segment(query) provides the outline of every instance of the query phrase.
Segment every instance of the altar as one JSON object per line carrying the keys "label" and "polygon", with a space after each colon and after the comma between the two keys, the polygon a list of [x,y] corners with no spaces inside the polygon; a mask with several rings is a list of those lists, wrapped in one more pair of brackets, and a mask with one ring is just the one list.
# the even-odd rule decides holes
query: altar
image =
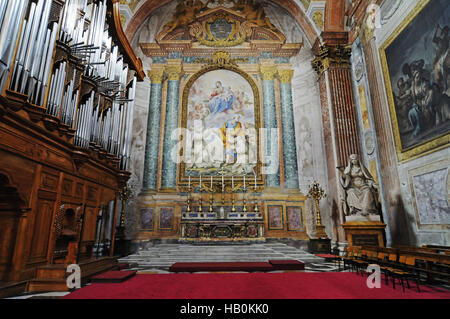
{"label": "altar", "polygon": [[256,212],[249,213],[247,212],[226,212],[222,209],[222,215],[218,217],[216,213],[186,212],[182,214],[181,229],[181,242],[191,242],[195,241],[206,242],[214,242],[218,241],[222,242],[259,241],[257,242],[265,241],[264,234],[264,225],[263,214]]}

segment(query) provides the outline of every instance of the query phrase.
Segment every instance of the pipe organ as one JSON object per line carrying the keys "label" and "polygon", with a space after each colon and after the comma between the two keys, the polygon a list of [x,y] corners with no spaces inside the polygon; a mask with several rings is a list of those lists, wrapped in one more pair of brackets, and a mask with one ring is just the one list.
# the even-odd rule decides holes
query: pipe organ
{"label": "pipe organ", "polygon": [[[137,78],[129,68],[108,30],[106,23],[107,1],[68,0],[62,5],[57,1],[38,0],[34,1],[9,1],[2,1],[1,7],[2,37],[2,71],[0,80],[3,88],[8,80],[8,90],[26,95],[29,103],[40,106],[45,106],[47,114],[67,125],[75,131],[74,145],[87,150],[93,144],[120,158],[120,169],[127,170],[129,161],[132,126],[132,118]],[[15,21],[23,19],[22,26],[8,23],[11,19]],[[17,47],[14,58],[14,47]],[[61,15],[57,15],[58,9]]]}
{"label": "pipe organ", "polygon": [[[145,78],[141,60],[137,58],[123,32],[120,21],[119,0],[0,0],[0,189],[12,190],[18,196],[0,197],[0,215],[0,233],[8,234],[0,237],[0,246],[5,248],[0,254],[0,281],[39,280],[39,267],[73,261],[70,251],[92,256],[87,250],[96,238],[96,220],[103,208],[113,202],[130,177],[129,169],[132,137],[134,106],[137,82]],[[73,226],[69,232],[73,238],[65,260],[55,260],[55,242],[62,243],[60,228],[64,213],[69,210]],[[43,286],[30,284],[37,289]],[[62,250],[58,246],[58,257]]]}

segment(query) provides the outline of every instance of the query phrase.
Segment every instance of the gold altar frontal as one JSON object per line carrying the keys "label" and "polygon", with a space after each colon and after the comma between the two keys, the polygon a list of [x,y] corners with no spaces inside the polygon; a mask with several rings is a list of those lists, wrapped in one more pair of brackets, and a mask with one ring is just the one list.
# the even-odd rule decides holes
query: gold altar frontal
{"label": "gold altar frontal", "polygon": [[137,214],[139,232],[135,240],[141,242],[156,239],[176,239],[186,242],[237,242],[241,241],[252,242],[263,241],[267,238],[289,238],[301,240],[308,240],[305,223],[306,219],[305,203],[307,198],[300,191],[280,189],[267,189],[259,193],[244,193],[217,195],[213,204],[211,206],[211,195],[207,193],[200,194],[196,193],[190,195],[174,193],[157,193],[147,192],[141,193],[138,199]]}
{"label": "gold altar frontal", "polygon": [[380,221],[352,221],[344,223],[343,228],[345,229],[347,242],[348,242],[349,246],[372,246],[385,247],[385,230],[386,224]]}

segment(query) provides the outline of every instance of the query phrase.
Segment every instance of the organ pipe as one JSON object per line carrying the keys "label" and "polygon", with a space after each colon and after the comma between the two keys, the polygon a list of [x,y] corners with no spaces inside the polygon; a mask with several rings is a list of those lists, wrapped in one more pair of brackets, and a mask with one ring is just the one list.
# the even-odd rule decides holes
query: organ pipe
{"label": "organ pipe", "polygon": [[41,0],[0,0],[0,93],[8,91],[19,93],[27,98],[30,104],[45,108],[46,116],[72,129],[74,145],[82,149],[93,147],[103,150],[119,159],[120,170],[127,170],[129,166],[132,137],[132,130],[137,77],[129,82],[131,70],[127,64],[113,36],[109,33],[107,16],[108,6],[107,0],[69,0],[63,1]]}

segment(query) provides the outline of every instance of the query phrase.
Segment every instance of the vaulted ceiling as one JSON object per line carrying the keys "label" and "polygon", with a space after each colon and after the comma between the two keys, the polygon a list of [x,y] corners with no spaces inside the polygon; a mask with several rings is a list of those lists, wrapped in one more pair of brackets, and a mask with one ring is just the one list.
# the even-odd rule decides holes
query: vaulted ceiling
{"label": "vaulted ceiling", "polygon": [[[323,29],[335,25],[339,28],[343,27],[342,19],[345,5],[343,0],[266,0],[274,3],[285,9],[297,22],[303,31],[309,43],[313,44]],[[133,39],[139,29],[146,19],[151,16],[154,11],[176,0],[119,0],[124,9],[123,18],[125,25],[125,32],[129,40]]]}

